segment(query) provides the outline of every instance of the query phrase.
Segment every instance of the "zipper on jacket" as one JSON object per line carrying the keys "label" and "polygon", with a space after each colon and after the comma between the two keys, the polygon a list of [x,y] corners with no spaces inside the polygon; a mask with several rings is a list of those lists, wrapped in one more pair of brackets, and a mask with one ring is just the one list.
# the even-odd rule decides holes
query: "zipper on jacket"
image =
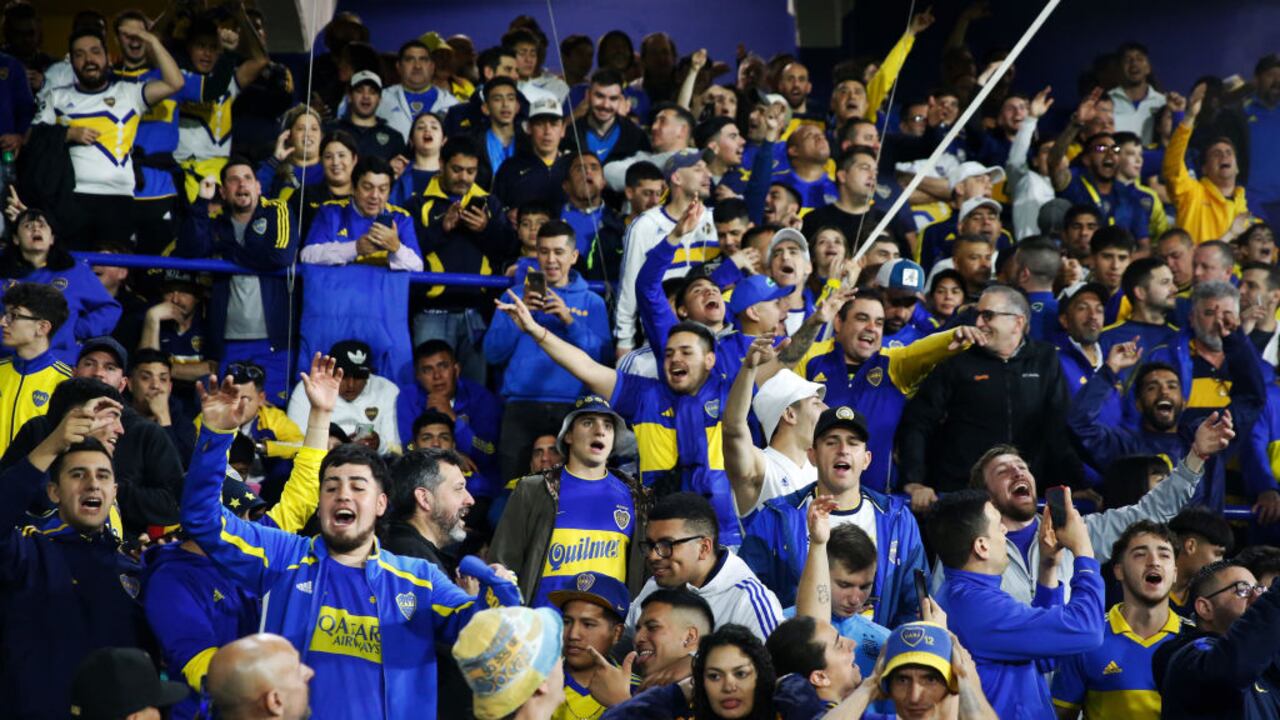
{"label": "zipper on jacket", "polygon": [[11,409],[9,435],[7,439],[7,443],[11,443],[19,426],[17,414],[18,404],[25,381],[26,375],[19,372],[19,384],[17,390],[14,395],[13,404]]}

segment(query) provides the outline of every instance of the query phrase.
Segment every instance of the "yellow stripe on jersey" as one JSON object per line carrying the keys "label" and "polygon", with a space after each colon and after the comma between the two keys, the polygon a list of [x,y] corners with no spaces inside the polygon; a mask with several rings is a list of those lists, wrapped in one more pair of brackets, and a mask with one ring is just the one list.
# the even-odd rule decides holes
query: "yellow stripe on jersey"
{"label": "yellow stripe on jersey", "polygon": [[678,459],[676,430],[656,423],[641,422],[634,425],[633,430],[636,436],[641,472],[662,471],[675,469]]}
{"label": "yellow stripe on jersey", "polygon": [[100,133],[98,139],[92,144],[109,157],[114,164],[121,167],[127,163],[132,150],[140,118],[139,114],[131,109],[123,118],[107,112],[98,112],[86,114],[62,114],[62,124],[71,127],[87,127]]}
{"label": "yellow stripe on jersey", "polygon": [[713,426],[704,428],[707,445],[707,468],[714,470],[724,470],[725,468],[722,438],[723,432],[723,427],[722,423],[717,423]]}
{"label": "yellow stripe on jersey", "polygon": [[677,248],[673,260],[673,264],[687,263],[703,263],[711,261],[720,256],[721,252],[719,245],[704,244],[695,244],[687,250],[683,247]]}

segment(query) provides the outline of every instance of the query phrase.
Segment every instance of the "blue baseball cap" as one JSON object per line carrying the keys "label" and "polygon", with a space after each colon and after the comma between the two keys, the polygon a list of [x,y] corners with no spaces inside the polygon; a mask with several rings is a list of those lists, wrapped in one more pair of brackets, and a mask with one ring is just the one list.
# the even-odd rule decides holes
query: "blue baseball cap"
{"label": "blue baseball cap", "polygon": [[583,601],[597,605],[614,614],[621,621],[626,619],[630,603],[630,593],[622,582],[606,574],[592,571],[579,573],[574,579],[574,589],[553,591],[548,594],[549,601],[561,611],[567,603],[574,601]]}
{"label": "blue baseball cap", "polygon": [[888,694],[892,672],[903,666],[922,666],[939,672],[948,686],[954,689],[956,680],[952,675],[952,640],[946,628],[930,622],[910,622],[902,625],[892,631],[885,645],[885,666],[881,676],[884,691]]}
{"label": "blue baseball cap", "polygon": [[662,169],[664,178],[670,181],[671,177],[677,172],[682,169],[693,167],[703,160],[703,155],[700,151],[689,148],[674,152],[666,161]]}
{"label": "blue baseball cap", "polygon": [[876,282],[881,288],[904,290],[922,294],[925,290],[925,273],[921,266],[909,259],[895,259],[883,264],[878,271],[876,277]]}
{"label": "blue baseball cap", "polygon": [[774,300],[787,296],[793,291],[793,286],[778,286],[770,277],[763,275],[751,275],[744,280],[736,284],[727,305],[728,310],[735,316],[758,303]]}

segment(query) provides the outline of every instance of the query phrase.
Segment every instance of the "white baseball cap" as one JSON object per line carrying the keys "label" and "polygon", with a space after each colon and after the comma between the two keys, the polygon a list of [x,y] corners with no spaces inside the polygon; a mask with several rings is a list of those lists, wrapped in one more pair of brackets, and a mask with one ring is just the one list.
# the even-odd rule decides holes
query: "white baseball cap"
{"label": "white baseball cap", "polygon": [[791,370],[783,369],[761,386],[752,402],[752,407],[762,426],[766,443],[771,439],[780,421],[781,416],[787,407],[796,402],[816,395],[820,399],[824,398],[826,389],[825,385],[805,380]]}
{"label": "white baseball cap", "polygon": [[810,259],[808,242],[804,235],[799,231],[790,227],[784,227],[775,232],[768,246],[766,257],[766,262],[772,257],[775,250],[781,243],[789,241],[796,244],[799,247],[806,259]]}
{"label": "white baseball cap", "polygon": [[953,191],[959,183],[969,178],[985,174],[989,176],[992,183],[996,184],[1004,180],[1006,176],[1003,168],[999,166],[992,166],[988,167],[974,161],[963,162],[949,173],[947,177],[950,187]]}
{"label": "white baseball cap", "polygon": [[965,200],[961,207],[958,217],[957,223],[963,223],[970,213],[980,207],[992,207],[998,216],[1004,210],[1000,202],[988,197],[975,197]]}
{"label": "white baseball cap", "polygon": [[366,82],[374,84],[381,92],[383,85],[380,76],[375,72],[368,70],[363,70],[354,74],[349,81],[349,87],[354,88],[360,84]]}

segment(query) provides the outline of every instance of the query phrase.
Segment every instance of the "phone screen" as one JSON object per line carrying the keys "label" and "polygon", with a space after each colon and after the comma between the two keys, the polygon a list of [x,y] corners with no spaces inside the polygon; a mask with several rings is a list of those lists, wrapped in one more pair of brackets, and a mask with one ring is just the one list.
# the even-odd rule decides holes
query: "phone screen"
{"label": "phone screen", "polygon": [[918,569],[914,570],[914,577],[915,587],[919,601],[922,605],[924,600],[929,597],[928,584],[924,572]]}
{"label": "phone screen", "polygon": [[546,292],[546,281],[545,274],[539,271],[530,271],[526,273],[525,284],[526,293],[536,293],[541,296],[545,296]]}

